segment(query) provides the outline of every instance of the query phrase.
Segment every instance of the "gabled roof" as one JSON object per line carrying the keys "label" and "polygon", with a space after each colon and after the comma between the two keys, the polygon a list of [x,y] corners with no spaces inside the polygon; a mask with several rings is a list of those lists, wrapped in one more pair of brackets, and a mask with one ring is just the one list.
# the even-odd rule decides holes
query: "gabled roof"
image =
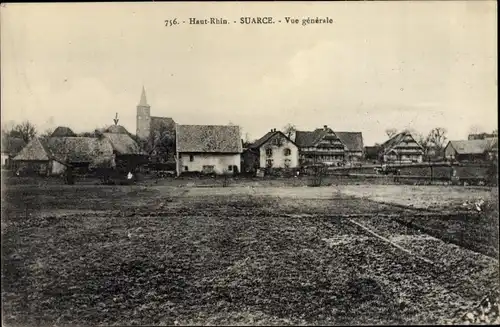
{"label": "gabled roof", "polygon": [[347,148],[350,151],[357,151],[361,152],[364,150],[363,143],[362,133],[360,132],[335,132],[336,135]]}
{"label": "gabled roof", "polygon": [[250,148],[255,149],[259,148],[263,145],[269,140],[273,137],[278,134],[280,135],[293,144],[296,144],[291,139],[286,136],[283,132],[279,131],[275,130],[277,131],[271,131],[267,132],[264,136],[252,143],[249,147]]}
{"label": "gabled roof", "polygon": [[117,133],[104,133],[103,136],[110,141],[114,151],[121,155],[145,155],[145,153],[141,150],[139,145],[127,134]]}
{"label": "gabled roof", "polygon": [[386,153],[388,152],[398,145],[406,136],[410,136],[422,150],[423,151],[422,147],[414,138],[409,132],[400,132],[382,144],[381,147],[382,151]]}
{"label": "gabled roof", "polygon": [[176,137],[177,151],[182,152],[220,153],[242,153],[242,146],[239,126],[215,125],[176,125]]}
{"label": "gabled roof", "polygon": [[487,139],[460,140],[458,141],[450,141],[447,146],[452,146],[458,154],[482,154],[487,151],[498,151],[498,138],[489,138]]}
{"label": "gabled roof", "polygon": [[7,136],[8,137],[2,137],[1,142],[1,152],[13,156],[17,155],[26,145],[26,142],[21,138],[19,138]]}
{"label": "gabled roof", "polygon": [[309,147],[313,146],[323,138],[330,130],[321,129],[317,129],[313,131],[296,131],[295,136],[295,143],[300,147]]}
{"label": "gabled roof", "polygon": [[60,126],[56,128],[51,135],[51,137],[75,137],[76,135],[69,127],[61,126]]}

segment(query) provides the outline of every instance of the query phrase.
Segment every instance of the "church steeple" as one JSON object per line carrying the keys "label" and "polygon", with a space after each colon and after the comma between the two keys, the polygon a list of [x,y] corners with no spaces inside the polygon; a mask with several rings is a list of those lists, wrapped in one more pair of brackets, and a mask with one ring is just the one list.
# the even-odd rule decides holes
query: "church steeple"
{"label": "church steeple", "polygon": [[150,135],[150,122],[151,124],[150,107],[148,103],[147,104],[146,93],[143,85],[140,101],[137,106],[136,127],[136,134],[139,138],[143,139],[147,139]]}
{"label": "church steeple", "polygon": [[144,86],[143,85],[142,90],[140,101],[138,105],[139,106],[149,107],[148,102],[147,104],[146,94]]}

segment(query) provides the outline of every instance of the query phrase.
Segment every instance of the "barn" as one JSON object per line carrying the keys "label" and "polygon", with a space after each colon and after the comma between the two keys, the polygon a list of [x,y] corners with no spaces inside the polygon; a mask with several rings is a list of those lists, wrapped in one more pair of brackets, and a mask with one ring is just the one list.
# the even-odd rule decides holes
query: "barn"
{"label": "barn", "polygon": [[474,139],[455,141],[449,141],[444,151],[445,160],[450,160],[466,162],[478,162],[492,160],[498,157],[498,138],[487,138],[485,139]]}

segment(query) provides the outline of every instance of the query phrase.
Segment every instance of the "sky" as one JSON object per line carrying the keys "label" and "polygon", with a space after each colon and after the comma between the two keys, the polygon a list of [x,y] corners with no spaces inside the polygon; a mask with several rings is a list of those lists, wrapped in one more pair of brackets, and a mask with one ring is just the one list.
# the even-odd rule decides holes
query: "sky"
{"label": "sky", "polygon": [[[152,3],[115,3],[1,4],[1,115],[3,128],[25,120],[34,123],[40,132],[59,126],[68,126],[76,132],[90,131],[111,124],[118,112],[119,123],[135,134],[136,108],[144,85],[152,115],[172,117],[179,124],[236,124],[242,127],[242,136],[257,139],[272,128],[280,129],[288,123],[294,124],[298,130],[311,130],[327,125],[335,131],[361,131],[366,145],[385,141],[387,128],[410,128],[425,134],[434,127],[446,127],[449,139],[464,139],[471,130],[490,132],[497,127],[497,32],[496,1],[450,1],[392,2],[352,2]],[[299,24],[246,25],[233,24],[243,16],[270,16],[277,21],[285,18],[331,17],[334,24],[303,25]],[[200,19],[212,17],[229,19],[231,25],[181,25],[166,27],[164,21],[168,19],[188,20],[192,17]]]}

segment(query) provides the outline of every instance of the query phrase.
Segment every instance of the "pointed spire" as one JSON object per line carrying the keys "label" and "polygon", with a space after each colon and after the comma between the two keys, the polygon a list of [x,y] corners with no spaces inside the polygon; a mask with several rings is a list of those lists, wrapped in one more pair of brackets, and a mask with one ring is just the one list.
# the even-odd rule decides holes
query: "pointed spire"
{"label": "pointed spire", "polygon": [[142,92],[139,104],[137,105],[140,106],[149,106],[147,102],[145,89],[143,85],[142,90]]}

